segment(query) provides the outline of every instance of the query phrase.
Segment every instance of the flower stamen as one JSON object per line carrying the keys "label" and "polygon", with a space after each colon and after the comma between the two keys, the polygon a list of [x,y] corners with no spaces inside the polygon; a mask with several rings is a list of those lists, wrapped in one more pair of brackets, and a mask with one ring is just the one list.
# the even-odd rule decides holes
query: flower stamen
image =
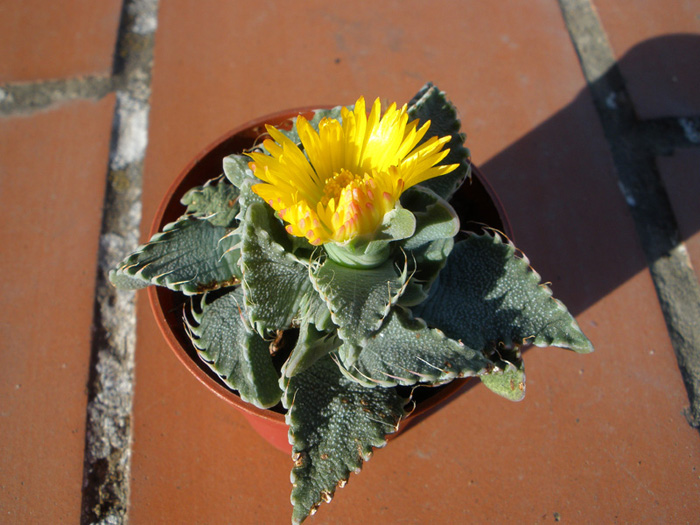
{"label": "flower stamen", "polygon": [[286,229],[292,235],[307,238],[311,244],[344,243],[360,236],[371,239],[382,223],[384,216],[396,206],[402,192],[416,184],[453,171],[458,165],[439,165],[450,150],[442,149],[451,137],[432,138],[419,145],[431,123],[426,121],[419,127],[417,121],[408,122],[407,107],[398,108],[393,103],[382,116],[379,100],[375,100],[367,116],[364,99],[360,96],[353,109],[341,108],[341,119],[322,118],[316,131],[303,116],[297,117],[296,128],[301,141],[301,148],[272,126],[267,128],[271,138],[263,142],[270,155],[252,152],[249,166],[262,182],[251,188],[268,203],[288,225]]}

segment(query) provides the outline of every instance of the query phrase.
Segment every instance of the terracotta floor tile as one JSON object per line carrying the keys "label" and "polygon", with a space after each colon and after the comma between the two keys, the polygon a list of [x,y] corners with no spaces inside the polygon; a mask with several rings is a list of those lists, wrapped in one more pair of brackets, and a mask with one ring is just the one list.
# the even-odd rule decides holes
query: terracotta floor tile
{"label": "terracotta floor tile", "polygon": [[0,402],[2,408],[0,430],[0,521],[10,523],[79,522],[83,463],[86,395],[97,249],[114,98],[109,97],[97,102],[75,102],[31,116],[0,119],[0,192],[3,204],[0,210],[0,266],[4,273],[0,291],[0,330],[3,342],[0,354]]}
{"label": "terracotta floor tile", "polygon": [[[208,143],[236,125],[265,114],[294,107],[314,105],[353,103],[360,94],[371,100],[378,96],[391,101],[406,101],[427,81],[433,81],[450,95],[467,124],[467,132],[480,143],[472,151],[479,163],[521,136],[569,102],[582,87],[575,54],[571,51],[558,7],[540,0],[534,10],[546,31],[525,31],[521,26],[522,15],[504,4],[465,7],[457,16],[444,18],[444,13],[454,11],[454,4],[444,1],[429,5],[413,4],[407,10],[390,3],[381,8],[370,2],[350,2],[341,7],[318,1],[306,2],[304,9],[289,10],[282,18],[271,8],[252,4],[221,7],[217,2],[192,3],[174,0],[160,6],[153,85],[154,95],[150,122],[155,134],[149,145],[147,175],[171,177]],[[230,15],[246,24],[220,23]],[[182,34],[201,35],[184,44]],[[158,129],[162,127],[167,136],[160,140]],[[494,139],[489,150],[484,139]]]}
{"label": "terracotta floor tile", "polygon": [[618,60],[634,103],[641,118],[677,116],[692,116],[700,113],[700,93],[697,88],[700,81],[700,70],[697,66],[700,61],[700,0],[687,0],[670,2],[663,0],[593,0]]}
{"label": "terracotta floor tile", "polygon": [[685,244],[696,274],[700,275],[700,210],[698,206],[698,195],[700,195],[700,150],[677,150],[672,157],[659,157],[657,162],[677,220],[680,234]]}
{"label": "terracotta floor tile", "polygon": [[[274,4],[170,0],[160,5],[143,207],[145,231],[167,185],[193,156],[223,132],[254,117],[289,107],[353,102],[359,94],[404,102],[428,79],[445,90],[460,110],[473,156],[499,192],[513,223],[517,243],[576,316],[597,347],[594,355],[578,356],[552,348],[527,351],[528,395],[521,404],[506,402],[478,385],[380,451],[309,523],[538,522],[695,522],[700,514],[700,451],[697,431],[688,426],[681,412],[688,402],[631,218],[621,196],[606,143],[556,2],[536,0],[520,11],[507,2],[325,2],[314,0],[282,14]],[[75,102],[30,116],[0,118],[0,241],[10,248],[0,252],[4,280],[0,288],[3,344],[0,354],[0,523],[79,522],[86,398],[95,262],[114,99],[96,101]],[[291,460],[259,439],[241,416],[190,377],[166,346],[152,319],[145,294],[139,296],[131,523],[283,523],[288,522]],[[594,0],[641,118],[699,115],[699,0]],[[59,4],[29,0],[0,3],[0,83],[109,74],[122,2],[70,0]],[[700,221],[697,208],[699,153],[693,149],[657,160],[693,264],[700,269]]]}
{"label": "terracotta floor tile", "polygon": [[68,0],[61,2],[47,2],[43,0],[22,0],[0,2],[0,49],[4,58],[0,62],[0,83],[42,80],[93,74],[109,75],[111,69],[122,1],[116,0]]}
{"label": "terracotta floor tile", "polygon": [[[280,17],[272,6],[172,0],[161,5],[156,43],[150,134],[144,181],[144,230],[169,183],[195,154],[225,131],[256,116],[295,106],[352,102],[360,94],[405,102],[428,79],[444,89],[459,108],[475,161],[485,169],[510,212],[517,241],[558,296],[570,306],[598,349],[592,356],[578,356],[558,350],[537,349],[527,352],[529,395],[520,405],[506,402],[478,386],[382,450],[310,523],[555,521],[555,516],[574,522],[692,521],[698,514],[698,437],[681,416],[687,398],[626,204],[620,195],[608,149],[556,3],[536,1],[524,12],[500,3],[469,3],[456,11],[451,1],[409,5],[311,2]],[[257,438],[242,418],[188,375],[160,338],[143,293],[140,297],[132,476],[132,522],[285,523],[289,516],[289,459]]]}
{"label": "terracotta floor tile", "polygon": [[[523,480],[516,502],[504,509],[499,521],[519,516],[521,521],[533,521],[538,512],[552,520],[553,512],[577,522],[634,521],[692,521],[700,506],[683,502],[698,485],[698,435],[687,424],[681,412],[688,403],[653,288],[627,207],[618,189],[607,146],[587,92],[583,90],[562,110],[483,164],[483,171],[491,177],[513,221],[517,244],[523,248],[545,280],[551,281],[554,293],[571,308],[597,349],[588,357],[535,349],[526,354],[529,388],[525,403],[508,408],[495,435],[505,435],[499,445],[507,450],[513,432],[519,433],[518,444],[509,460],[518,463],[510,479]],[[492,478],[508,466],[494,447],[495,461],[484,465],[483,479]],[[485,493],[491,494],[497,486],[489,486]],[[677,465],[669,474],[668,464]],[[562,477],[572,481],[561,484]]]}
{"label": "terracotta floor tile", "polygon": [[289,458],[266,443],[251,429],[241,415],[207,390],[179,363],[160,335],[150,313],[147,297],[145,293],[139,295],[139,326],[137,337],[136,391],[134,404],[134,437],[130,523],[250,523],[277,522],[289,512]]}

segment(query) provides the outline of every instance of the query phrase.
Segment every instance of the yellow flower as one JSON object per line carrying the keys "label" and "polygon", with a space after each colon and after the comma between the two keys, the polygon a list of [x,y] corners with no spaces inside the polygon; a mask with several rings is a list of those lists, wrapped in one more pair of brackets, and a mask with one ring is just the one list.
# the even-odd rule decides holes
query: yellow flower
{"label": "yellow flower", "polygon": [[361,236],[371,237],[381,224],[385,214],[393,209],[403,191],[418,183],[453,171],[458,165],[438,165],[450,151],[442,149],[451,137],[433,137],[418,146],[430,126],[429,120],[418,129],[418,120],[409,122],[405,104],[400,110],[393,103],[380,118],[380,99],[375,100],[368,118],[364,98],[360,97],[352,110],[342,107],[341,121],[330,118],[321,119],[318,133],[302,115],[297,118],[296,127],[304,151],[274,127],[266,126],[271,138],[263,142],[270,155],[250,153],[252,171],[263,183],[254,185],[252,189],[268,203],[287,224],[287,231],[294,236],[306,237],[313,246],[331,242],[342,243]]}

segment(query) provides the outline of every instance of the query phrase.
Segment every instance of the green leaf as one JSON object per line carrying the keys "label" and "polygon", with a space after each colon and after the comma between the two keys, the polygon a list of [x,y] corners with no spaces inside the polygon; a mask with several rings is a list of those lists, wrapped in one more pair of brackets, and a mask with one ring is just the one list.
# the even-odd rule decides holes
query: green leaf
{"label": "green leaf", "polygon": [[421,319],[413,319],[407,310],[397,307],[392,312],[379,331],[371,337],[361,351],[355,364],[347,369],[348,377],[369,387],[377,386],[388,387],[399,385],[413,385],[418,383],[439,384],[458,378],[483,374],[493,365],[483,354],[446,337],[440,330],[430,329]]}
{"label": "green leaf", "polygon": [[403,249],[421,254],[430,244],[439,239],[453,238],[459,231],[460,223],[457,214],[450,204],[429,189],[417,186],[409,189],[401,197],[401,204],[413,213],[416,222],[415,233],[403,243]]}
{"label": "green leaf", "polygon": [[118,290],[137,290],[145,288],[151,284],[153,284],[150,281],[138,278],[132,277],[125,273],[112,269],[109,273],[109,280]]}
{"label": "green leaf", "polygon": [[399,206],[393,209],[384,215],[380,228],[376,235],[376,241],[387,241],[391,242],[409,238],[416,232],[416,219],[413,213]]}
{"label": "green leaf", "polygon": [[337,487],[345,486],[351,472],[359,472],[364,461],[370,458],[373,447],[383,447],[386,442],[385,436],[396,431],[399,421],[405,414],[403,408],[407,401],[399,396],[395,389],[374,388],[368,389],[344,377],[330,356],[325,356],[304,372],[296,375],[288,380],[284,389],[283,404],[288,409],[286,420],[290,427],[290,439],[292,443],[294,464],[291,475],[292,484],[293,522],[299,523],[316,510],[322,501],[331,501]]}
{"label": "green leaf", "polygon": [[427,188],[417,186],[410,189],[402,195],[401,201],[403,205],[413,213],[416,219],[416,230],[413,236],[402,243],[402,249],[408,254],[409,268],[411,279],[404,294],[400,300],[400,304],[407,306],[413,306],[425,300],[434,281],[443,267],[454,245],[453,238],[459,230],[459,220],[455,211],[446,201]]}
{"label": "green leaf", "polygon": [[256,180],[251,169],[247,166],[251,159],[245,155],[234,154],[228,156],[223,159],[223,167],[226,178],[237,188],[242,188],[245,182],[250,179]]}
{"label": "green leaf", "polygon": [[[344,106],[336,106],[328,109],[324,109],[314,110],[314,116],[309,122],[316,131],[318,131],[320,121],[325,118],[338,120],[342,122],[341,113]],[[355,105],[346,106],[349,110],[353,109]],[[296,129],[296,126],[293,128]]]}
{"label": "green leaf", "polygon": [[456,109],[447,99],[444,93],[429,82],[420,90],[408,104],[408,114],[411,119],[419,119],[421,124],[429,120],[431,124],[421,143],[434,136],[440,137],[451,136],[451,141],[444,147],[450,149],[450,154],[439,164],[459,164],[458,168],[449,174],[434,178],[421,183],[421,186],[429,188],[446,200],[450,198],[465,179],[470,175],[469,152],[463,145],[466,136],[460,132],[460,124]]}
{"label": "green leaf", "polygon": [[201,293],[238,283],[241,276],[238,261],[240,250],[238,246],[239,239],[233,230],[214,225],[210,221],[193,217],[185,217],[175,222],[166,225],[161,233],[154,235],[148,243],[139,247],[136,251],[126,258],[117,269],[110,272],[110,279],[117,287],[133,289],[155,284],[190,295]]}
{"label": "green leaf", "polygon": [[245,221],[247,210],[250,205],[255,204],[261,204],[266,205],[263,199],[252,190],[253,186],[262,182],[254,176],[252,170],[247,166],[250,158],[244,155],[231,155],[223,159],[224,172],[229,181],[238,189],[238,212],[236,219],[241,223]]}
{"label": "green leaf", "polygon": [[344,343],[341,358],[346,366],[352,365],[365,341],[380,327],[384,319],[401,294],[407,278],[406,270],[400,273],[392,260],[385,261],[381,266],[366,269],[348,268],[328,258],[322,263],[313,265],[310,273],[313,285],[327,305],[333,321],[338,327],[338,333]]}
{"label": "green leaf", "polygon": [[336,349],[341,343],[335,331],[330,332],[318,331],[311,323],[303,323],[300,328],[297,342],[288,359],[283,366],[282,373],[287,377],[291,377],[307,369],[319,359]]}
{"label": "green leaf", "polygon": [[257,179],[248,178],[241,182],[240,191],[238,203],[239,203],[239,212],[236,218],[241,222],[244,222],[248,207],[253,204],[259,204],[267,206],[263,199],[254,192],[251,188],[256,184],[260,184]]}
{"label": "green leaf", "polygon": [[229,387],[237,391],[243,400],[261,408],[268,408],[278,404],[282,394],[279,384],[279,378],[272,361],[268,343],[251,329],[244,317],[243,311],[244,297],[239,287],[221,297],[208,303],[208,296],[204,295],[201,302],[201,313],[192,308],[193,323],[187,322],[190,337],[200,356]]}
{"label": "green leaf", "polygon": [[271,208],[261,203],[252,203],[247,209],[246,217],[241,229],[242,242],[241,251],[241,263],[243,270],[243,284],[246,297],[246,305],[250,319],[258,333],[263,335],[270,331],[288,328],[304,319],[314,323],[320,331],[330,326],[330,315],[324,303],[314,290],[309,277],[308,263],[298,258],[289,251],[290,242],[282,225],[272,214]]}
{"label": "green leaf", "polygon": [[499,366],[489,373],[480,376],[481,381],[493,392],[511,401],[519,401],[523,399],[525,395],[525,379],[524,364],[518,353],[517,359],[513,359],[512,362],[499,361]]}
{"label": "green leaf", "polygon": [[215,226],[234,227],[235,217],[239,210],[238,199],[239,193],[237,188],[221,177],[207,181],[203,186],[196,187],[188,191],[181,199],[181,203],[187,207],[187,213],[195,217],[206,219]]}
{"label": "green leaf", "polygon": [[456,244],[428,300],[414,308],[414,315],[422,317],[430,326],[439,328],[452,338],[458,339],[471,348],[484,349],[490,344],[499,343],[519,345],[529,343],[539,346],[559,346],[583,353],[592,351],[592,346],[564,305],[553,298],[551,290],[540,282],[540,276],[530,268],[527,260],[516,256],[516,248],[508,243],[503,243],[499,235],[474,235]]}

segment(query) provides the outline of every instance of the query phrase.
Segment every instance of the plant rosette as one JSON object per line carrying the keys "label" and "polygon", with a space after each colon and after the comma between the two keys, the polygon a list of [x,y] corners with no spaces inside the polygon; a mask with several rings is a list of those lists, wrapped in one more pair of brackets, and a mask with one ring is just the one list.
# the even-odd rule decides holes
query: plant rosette
{"label": "plant rosette", "polygon": [[[151,286],[148,290],[149,301],[156,321],[165,339],[177,357],[200,382],[243,414],[255,430],[268,442],[285,453],[291,453],[292,448],[288,438],[289,427],[284,420],[284,411],[279,404],[271,409],[262,409],[243,401],[200,356],[192,343],[182,319],[183,308],[188,300],[184,294],[162,287]],[[266,123],[284,129],[291,129],[294,118],[300,114],[313,115],[313,110],[302,108],[266,116],[239,126],[218,139],[198,155],[183,170],[171,186],[155,215],[150,231],[150,236],[157,234],[168,224],[180,217],[184,208],[180,200],[189,189],[203,185],[221,170],[221,159],[231,154],[238,154],[253,147]],[[512,238],[512,231],[504,209],[487,180],[473,164],[470,183],[461,185],[451,200],[462,224],[486,224]],[[402,421],[398,431],[386,437],[391,439],[462,391],[472,376],[433,388],[423,388],[416,391],[412,398],[416,405]]]}
{"label": "plant rosette", "polygon": [[[494,224],[493,201],[481,180],[472,181],[471,165],[454,107],[435,86],[428,84],[404,107],[390,106],[382,111],[378,100],[368,110],[362,97],[352,106],[305,112],[291,119],[268,118],[278,126],[250,126],[226,139],[190,165],[183,176],[192,186],[177,180],[172,193],[187,208],[183,215],[165,201],[157,217],[157,232],[109,274],[119,288],[135,289],[154,284],[164,288],[148,291],[153,305],[159,305],[157,320],[182,362],[202,381],[249,416],[278,410],[281,414],[264,420],[248,418],[257,430],[282,428],[282,413],[292,451],[292,522],[300,523],[336,492],[373,452],[404,425],[420,386],[447,385],[448,393],[458,389],[460,379],[478,377],[491,390],[512,400],[523,399],[525,379],[521,350],[522,345],[557,346],[585,354],[593,348],[563,304],[558,301],[510,240],[495,229],[471,221]],[[473,185],[478,199],[451,198]],[[224,175],[209,179],[207,174],[219,173],[222,158]]]}

